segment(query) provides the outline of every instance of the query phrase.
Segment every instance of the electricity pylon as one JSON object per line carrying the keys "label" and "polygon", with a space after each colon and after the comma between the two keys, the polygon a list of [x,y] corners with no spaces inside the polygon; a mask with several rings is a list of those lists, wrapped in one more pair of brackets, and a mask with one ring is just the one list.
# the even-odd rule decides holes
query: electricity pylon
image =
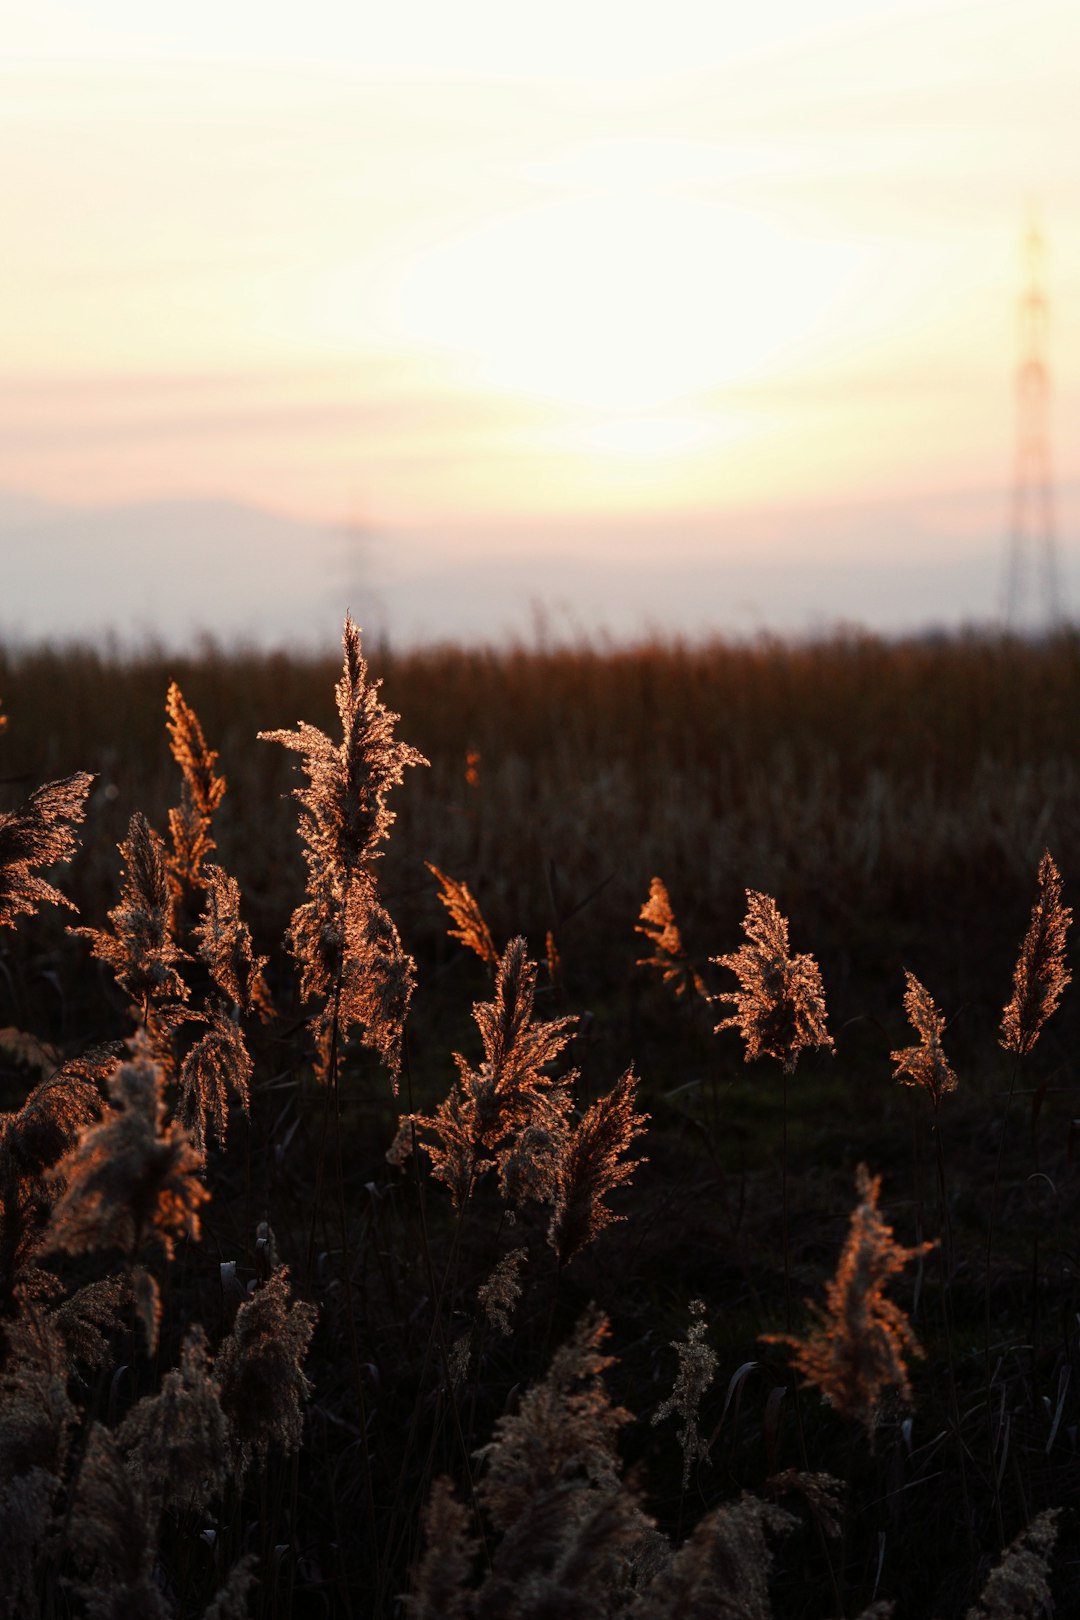
{"label": "electricity pylon", "polygon": [[1043,288],[1044,239],[1033,221],[1024,237],[1024,283],[1019,302],[1019,357],[1015,380],[1016,408],[1016,442],[1009,521],[1008,544],[1003,618],[1007,628],[1058,628],[1063,618],[1057,550],[1048,425],[1050,388],[1047,355],[1048,304]]}

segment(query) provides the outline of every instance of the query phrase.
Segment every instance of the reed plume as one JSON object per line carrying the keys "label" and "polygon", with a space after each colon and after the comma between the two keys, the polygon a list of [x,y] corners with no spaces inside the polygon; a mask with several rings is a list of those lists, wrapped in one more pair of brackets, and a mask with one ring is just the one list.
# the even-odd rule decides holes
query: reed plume
{"label": "reed plume", "polygon": [[978,1601],[967,1612],[966,1620],[1041,1620],[1055,1611],[1049,1582],[1050,1562],[1057,1540],[1060,1509],[1049,1509],[1038,1514],[1010,1544],[996,1567],[989,1576]]}
{"label": "reed plume", "polygon": [[554,1208],[547,1239],[556,1252],[561,1267],[567,1263],[607,1226],[626,1217],[615,1215],[603,1201],[608,1193],[631,1178],[642,1159],[625,1158],[634,1139],[643,1134],[649,1116],[635,1112],[634,1099],[636,1077],[631,1066],[617,1082],[610,1093],[594,1102],[576,1126],[570,1129],[555,1158],[555,1187]]}
{"label": "reed plume", "polygon": [[936,1112],[944,1095],[957,1088],[957,1078],[942,1049],[941,1038],[946,1023],[928,992],[910,971],[906,974],[907,984],[904,1003],[909,1020],[919,1038],[919,1044],[891,1052],[890,1059],[896,1065],[894,1078],[902,1084],[922,1087],[930,1095]]}
{"label": "reed plume", "polygon": [[[301,993],[305,1001],[320,1000],[325,1004],[315,1019],[316,1039],[325,1042],[327,1025],[358,1023],[365,1040],[387,1060],[396,1084],[404,1019],[412,992],[414,965],[402,949],[394,925],[381,907],[374,919],[368,916],[378,904],[372,865],[395,817],[385,802],[390,789],[401,783],[407,766],[428,763],[417,750],[395,739],[392,731],[399,716],[386,709],[378,697],[381,682],[369,683],[357,626],[346,616],[343,637],[343,672],[335,690],[343,740],[337,745],[319,729],[303,721],[296,730],[259,732],[260,739],[275,741],[299,754],[308,783],[293,792],[301,807],[300,830],[308,872],[307,900],[294,911],[288,939],[301,973]],[[391,977],[387,990],[360,988],[363,979],[377,983],[385,973]]]}
{"label": "reed plume", "polygon": [[264,1019],[270,1016],[273,1008],[263,974],[268,958],[254,955],[249,927],[240,918],[240,890],[237,881],[216,865],[208,863],[200,869],[205,904],[203,912],[194,929],[199,955],[219,988],[246,1014],[255,1014]]}
{"label": "reed plume", "polygon": [[693,1532],[629,1609],[630,1620],[773,1620],[768,1586],[773,1558],[768,1538],[789,1533],[797,1523],[790,1514],[745,1491],[735,1502],[720,1505],[699,1522]]}
{"label": "reed plume", "polygon": [[112,1049],[103,1049],[63,1065],[31,1091],[19,1111],[0,1116],[0,1317],[15,1310],[16,1294],[26,1301],[49,1295],[52,1279],[36,1265],[42,1236],[48,1224],[57,1193],[50,1171],[75,1142],[81,1130],[100,1116],[100,1087],[116,1061]]}
{"label": "reed plume", "polygon": [[496,968],[499,958],[490,931],[477,902],[466,884],[447,875],[431,862],[424,863],[440,885],[439,898],[455,926],[448,929],[449,937],[458,940],[490,967]]}
{"label": "reed plume", "polygon": [[84,1578],[75,1583],[91,1620],[169,1620],[169,1606],[154,1577],[159,1518],[137,1474],[126,1466],[115,1437],[101,1422],[95,1422],[90,1430],[67,1529],[67,1543]]}
{"label": "reed plume", "polygon": [[733,1004],[737,1011],[717,1024],[715,1029],[738,1028],[746,1044],[746,1061],[765,1055],[779,1060],[788,1074],[793,1073],[802,1050],[809,1047],[833,1049],[833,1039],[827,1034],[824,996],[818,964],[810,954],[789,955],[788,925],[771,896],[747,889],[748,911],[743,925],[748,941],[736,951],[712,959],[717,965],[730,969],[739,977],[739,992],[721,994],[717,999]]}
{"label": "reed plume", "polygon": [[272,1443],[289,1452],[300,1446],[303,1421],[302,1407],[312,1389],[302,1367],[318,1315],[312,1304],[292,1300],[288,1269],[281,1267],[239,1307],[233,1326],[214,1363],[221,1404],[230,1424],[238,1469],[244,1470],[254,1458],[264,1457]]}
{"label": "reed plume", "polygon": [[112,932],[83,927],[71,931],[89,942],[92,953],[111,968],[119,985],[128,992],[137,1008],[145,1011],[153,1003],[187,1001],[189,993],[177,965],[189,959],[174,941],[173,906],[164,842],[138,811],[130,819],[127,838],[118,846],[125,864],[120,903],[107,913]]}
{"label": "reed plume", "polygon": [[579,1320],[569,1340],[557,1349],[545,1379],[525,1392],[517,1411],[498,1418],[492,1441],[478,1453],[485,1467],[477,1492],[497,1529],[505,1534],[530,1513],[533,1503],[571,1477],[595,1491],[619,1486],[619,1463],[615,1444],[619,1429],[632,1418],[626,1410],[612,1405],[603,1383],[603,1373],[615,1360],[601,1349],[610,1331],[606,1318],[592,1305]]}
{"label": "reed plume", "polygon": [[1019,1057],[1026,1057],[1034,1047],[1044,1024],[1057,1007],[1062,993],[1072,979],[1065,958],[1066,936],[1073,912],[1062,904],[1062,884],[1056,865],[1047,850],[1041,859],[1038,870],[1039,892],[1014,971],[1013,995],[1003,1012],[999,1044]]}
{"label": "reed plume", "polygon": [[165,1124],[164,1074],[148,1055],[144,1037],[137,1036],[131,1061],[119,1063],[108,1081],[109,1104],[101,1122],[86,1127],[54,1171],[63,1190],[54,1207],[44,1241],[45,1250],[76,1254],[118,1248],[128,1261],[137,1312],[143,1322],[151,1349],[155,1347],[161,1305],[156,1281],[145,1266],[135,1264],[145,1249],[155,1249],[166,1262],[172,1258],[178,1237],[200,1237],[199,1206],[211,1196],[197,1175],[205,1161],[179,1123]]}
{"label": "reed plume", "polygon": [[412,1573],[411,1590],[405,1601],[408,1614],[415,1620],[465,1620],[474,1613],[474,1595],[470,1588],[472,1570],[480,1542],[471,1534],[471,1515],[455,1496],[452,1481],[442,1476],[434,1484],[422,1518],[425,1550]]}
{"label": "reed plume", "polygon": [[682,1491],[687,1491],[694,1462],[708,1460],[709,1445],[701,1439],[698,1428],[701,1399],[714,1378],[717,1365],[717,1355],[704,1340],[708,1325],[705,1319],[705,1304],[700,1300],[693,1300],[689,1307],[691,1321],[685,1341],[671,1341],[679,1361],[672,1395],[665,1399],[656,1410],[651,1421],[654,1425],[676,1412],[684,1424],[677,1433],[683,1456]]}
{"label": "reed plume", "polygon": [[666,887],[658,876],[651,878],[649,896],[643,905],[635,929],[649,940],[653,950],[648,957],[637,960],[636,965],[651,968],[659,973],[663,982],[670,985],[677,996],[696,994],[704,999],[709,998],[703,981],[691,963],[683,944]]}
{"label": "reed plume", "polygon": [[219,807],[226,789],[226,779],[216,774],[217,753],[208,748],[197,715],[184,699],[176,681],[170,683],[166,699],[167,727],[171,752],[183,775],[181,805],[169,810],[169,825],[173,848],[168,860],[168,870],[174,898],[179,902],[200,884],[203,863],[216,846],[210,832],[213,813]]}
{"label": "reed plume", "polygon": [[[466,1200],[478,1175],[498,1165],[504,1193],[515,1203],[530,1195],[545,1200],[554,1195],[552,1176],[570,1105],[570,1076],[556,1081],[547,1071],[569,1042],[572,1016],[544,1022],[533,1019],[537,967],[529,959],[524,938],[511,940],[498,964],[493,1001],[474,1004],[473,1015],[480,1033],[485,1058],[475,1071],[461,1054],[455,1053],[459,1083],[432,1115],[404,1116],[389,1157],[398,1164],[410,1149],[414,1127],[422,1137],[435,1176],[448,1184],[456,1207]],[[527,1157],[519,1151],[527,1133],[531,1133]]]}
{"label": "reed plume", "polygon": [[506,1337],[511,1333],[510,1316],[520,1297],[522,1289],[518,1272],[528,1257],[527,1248],[519,1247],[509,1251],[499,1259],[485,1283],[478,1288],[477,1297],[487,1323]]}
{"label": "reed plume", "polygon": [[834,1278],[827,1284],[825,1309],[809,1304],[816,1321],[803,1339],[788,1334],[766,1336],[766,1342],[782,1343],[792,1347],[794,1364],[807,1384],[816,1386],[829,1404],[848,1421],[861,1423],[869,1438],[873,1436],[876,1405],[884,1388],[897,1387],[903,1400],[911,1400],[911,1390],[906,1357],[923,1355],[905,1311],[883,1293],[886,1286],[913,1259],[934,1246],[926,1242],[908,1250],[895,1242],[878,1209],[881,1177],[871,1177],[865,1165],[859,1165],[855,1178],[859,1199]]}
{"label": "reed plume", "polygon": [[180,1096],[178,1116],[198,1154],[205,1153],[208,1122],[219,1145],[225,1146],[227,1135],[229,1098],[233,1095],[247,1114],[249,1107],[249,1087],[253,1066],[239,1025],[222,1004],[213,1003],[206,1015],[200,1015],[206,1029],[186,1053],[180,1066],[178,1079]]}
{"label": "reed plume", "polygon": [[115,1432],[116,1442],[158,1510],[173,1508],[202,1509],[222,1493],[228,1476],[228,1426],[221,1404],[219,1387],[211,1362],[205,1331],[197,1323],[188,1333],[180,1352],[180,1365],[166,1373],[158,1392],[143,1397],[130,1409]]}
{"label": "reed plume", "polygon": [[94,778],[89,773],[79,772],[34,790],[22,810],[0,814],[0,926],[14,927],[17,916],[35,914],[42,904],[53,904],[75,910],[74,904],[41,876],[39,870],[71,859],[78,845],[74,829],[84,819],[86,799]]}

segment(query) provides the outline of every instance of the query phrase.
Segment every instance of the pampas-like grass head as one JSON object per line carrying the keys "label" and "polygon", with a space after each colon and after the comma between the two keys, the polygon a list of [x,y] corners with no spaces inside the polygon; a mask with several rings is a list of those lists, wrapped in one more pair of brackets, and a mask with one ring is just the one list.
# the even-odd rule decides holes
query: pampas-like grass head
{"label": "pampas-like grass head", "polygon": [[788,924],[770,895],[747,890],[748,911],[743,925],[748,941],[736,951],[713,959],[717,964],[733,971],[740,981],[739,992],[723,994],[717,999],[734,1004],[736,1012],[716,1025],[716,1029],[737,1028],[746,1042],[746,1061],[765,1055],[779,1060],[788,1073],[794,1072],[801,1051],[808,1047],[833,1049],[833,1041],[827,1032],[824,996],[819,967],[811,955],[789,955]]}
{"label": "pampas-like grass head", "polygon": [[33,915],[43,903],[76,909],[62,893],[40,876],[40,870],[71,859],[77,845],[73,828],[83,820],[87,795],[94,779],[91,774],[81,772],[47,784],[33,792],[21,811],[0,814],[0,926],[14,926],[18,915]]}
{"label": "pampas-like grass head", "polygon": [[1047,850],[1041,859],[1038,871],[1039,892],[1014,971],[1013,994],[1003,1013],[1000,1040],[1001,1046],[1023,1058],[1033,1049],[1045,1022],[1057,1007],[1062,993],[1072,978],[1065,959],[1066,937],[1072,914],[1062,903],[1062,884],[1056,865]]}
{"label": "pampas-like grass head", "polygon": [[880,1177],[871,1177],[865,1165],[858,1166],[856,1181],[859,1198],[835,1275],[827,1287],[825,1308],[810,1306],[816,1319],[804,1339],[786,1335],[769,1335],[766,1342],[784,1343],[792,1347],[794,1363],[807,1384],[818,1387],[826,1401],[846,1419],[860,1424],[872,1437],[877,1403],[884,1389],[895,1387],[906,1401],[911,1395],[907,1358],[923,1354],[904,1310],[883,1292],[890,1281],[913,1259],[934,1246],[930,1242],[908,1249],[896,1243],[878,1208]]}
{"label": "pampas-like grass head", "polygon": [[906,973],[907,986],[904,1001],[909,1020],[919,1038],[919,1044],[890,1052],[891,1061],[896,1065],[894,1078],[904,1084],[923,1087],[931,1096],[935,1110],[939,1107],[942,1097],[957,1088],[957,1078],[942,1049],[941,1038],[946,1023],[928,992],[911,972]]}

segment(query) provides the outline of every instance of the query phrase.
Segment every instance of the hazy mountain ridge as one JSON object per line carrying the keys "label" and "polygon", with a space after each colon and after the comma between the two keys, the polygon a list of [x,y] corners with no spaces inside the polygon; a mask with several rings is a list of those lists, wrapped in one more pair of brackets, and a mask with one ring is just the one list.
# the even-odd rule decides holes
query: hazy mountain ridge
{"label": "hazy mountain ridge", "polygon": [[0,551],[3,555],[0,636],[9,641],[114,637],[123,647],[151,640],[178,646],[202,636],[267,645],[333,645],[347,606],[370,634],[405,644],[426,640],[597,636],[623,640],[649,634],[813,633],[855,621],[885,632],[989,620],[999,609],[1004,557],[1000,540],[979,545],[946,515],[939,526],[908,503],[797,514],[722,514],[714,518],[569,520],[469,529],[459,522],[438,533],[350,532],[222,499],[176,499],[79,509],[0,490]]}

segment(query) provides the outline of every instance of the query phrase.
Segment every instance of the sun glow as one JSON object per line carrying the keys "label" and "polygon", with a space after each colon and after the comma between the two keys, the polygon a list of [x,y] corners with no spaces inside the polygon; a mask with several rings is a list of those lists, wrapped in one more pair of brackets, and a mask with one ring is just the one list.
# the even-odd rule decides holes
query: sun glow
{"label": "sun glow", "polygon": [[820,333],[858,266],[853,249],[806,237],[776,221],[737,211],[706,195],[672,195],[622,186],[599,195],[575,197],[507,214],[430,252],[406,273],[398,297],[398,314],[407,339],[439,349],[473,386],[547,398],[561,405],[649,413],[693,394],[721,388],[780,369]]}

